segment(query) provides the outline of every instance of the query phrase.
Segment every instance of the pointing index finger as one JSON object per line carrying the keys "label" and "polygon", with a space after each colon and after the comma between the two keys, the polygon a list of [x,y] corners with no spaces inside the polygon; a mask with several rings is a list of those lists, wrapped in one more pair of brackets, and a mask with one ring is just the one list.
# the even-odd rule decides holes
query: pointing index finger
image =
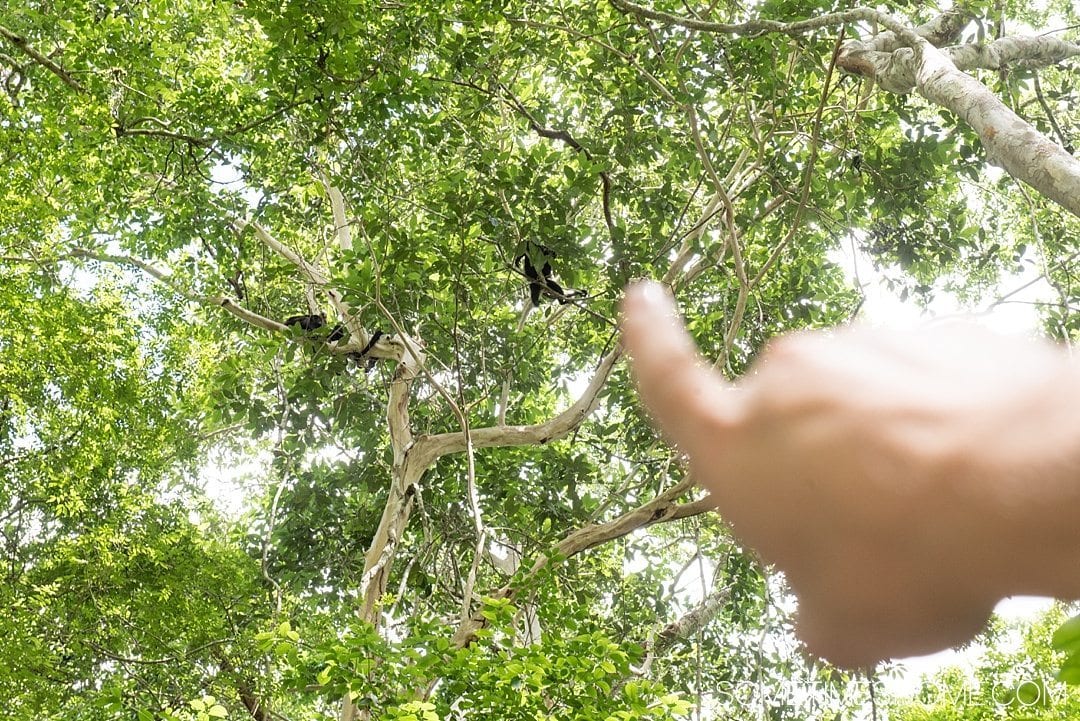
{"label": "pointing index finger", "polygon": [[733,419],[735,394],[723,392],[728,387],[719,374],[709,368],[686,331],[669,292],[657,283],[646,281],[630,286],[624,299],[622,326],[624,344],[630,356],[632,370],[643,400],[661,429],[678,445],[688,452],[693,453],[695,442],[701,442]]}

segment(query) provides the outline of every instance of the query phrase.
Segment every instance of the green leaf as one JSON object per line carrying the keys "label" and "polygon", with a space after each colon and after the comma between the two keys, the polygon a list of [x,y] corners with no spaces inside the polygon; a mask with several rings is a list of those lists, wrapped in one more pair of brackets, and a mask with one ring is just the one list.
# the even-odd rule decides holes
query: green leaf
{"label": "green leaf", "polygon": [[1067,651],[1080,650],[1080,614],[1069,619],[1054,631],[1051,642],[1054,648]]}

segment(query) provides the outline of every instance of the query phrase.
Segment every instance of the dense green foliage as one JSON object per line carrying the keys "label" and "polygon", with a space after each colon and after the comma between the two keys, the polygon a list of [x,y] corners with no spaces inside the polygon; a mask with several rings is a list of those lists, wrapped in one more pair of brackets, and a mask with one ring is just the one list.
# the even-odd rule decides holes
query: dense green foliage
{"label": "dense green foliage", "polygon": [[[691,513],[560,557],[557,545],[579,530],[602,526],[676,486],[685,471],[644,420],[621,364],[599,392],[595,411],[554,443],[501,444],[440,458],[409,491],[411,518],[386,560],[375,625],[357,613],[376,559],[367,558],[401,469],[386,421],[395,363],[348,359],[325,343],[330,333],[265,328],[232,308],[275,322],[316,310],[341,321],[331,288],[352,307],[358,328],[409,334],[423,343],[427,364],[406,399],[414,437],[547,421],[571,403],[616,344],[617,300],[629,279],[668,276],[703,351],[734,378],[769,338],[789,330],[842,324],[857,314],[862,297],[836,261],[838,248],[870,257],[903,297],[927,301],[947,289],[976,300],[1009,276],[1036,268],[1056,294],[1042,310],[1048,332],[1066,340],[1077,335],[1076,218],[991,169],[973,132],[915,96],[893,96],[832,66],[838,42],[870,30],[834,25],[800,35],[722,35],[639,21],[606,3],[197,0],[0,0],[0,602],[0,719],[327,719],[350,693],[360,712],[387,719],[668,719],[698,708],[703,718],[840,718],[865,702],[862,682],[802,658],[791,637],[790,598],[712,514]],[[1067,143],[1078,132],[1077,91],[1069,67],[995,72],[980,77],[1037,128]],[[1021,2],[974,4],[965,42],[993,35],[998,20],[1049,29],[1077,22],[1069,1],[1036,11]],[[560,284],[589,294],[566,305],[548,302],[520,323],[528,286],[513,259],[544,247]],[[836,9],[826,0],[767,0],[749,8],[726,2],[697,9],[715,19],[803,19]],[[342,249],[330,189],[342,192],[354,243]],[[470,644],[454,643],[454,632],[471,613],[485,620]],[[915,24],[931,17],[921,3],[893,3]],[[476,547],[522,562],[508,573]],[[313,279],[288,254],[324,269],[325,282]],[[683,3],[664,0],[654,6],[685,15]]]}

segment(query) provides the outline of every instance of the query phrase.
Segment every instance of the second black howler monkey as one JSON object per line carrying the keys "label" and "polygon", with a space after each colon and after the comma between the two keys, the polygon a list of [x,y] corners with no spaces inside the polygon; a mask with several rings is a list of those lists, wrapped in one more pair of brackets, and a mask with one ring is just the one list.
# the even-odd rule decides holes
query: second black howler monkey
{"label": "second black howler monkey", "polygon": [[[325,326],[325,316],[321,314],[315,314],[313,315],[303,315],[291,316],[284,321],[284,325],[289,326],[299,326],[303,331],[308,332],[316,330]],[[331,342],[343,339],[346,335],[346,329],[344,325],[339,323],[332,328],[329,334],[325,339],[326,342]]]}

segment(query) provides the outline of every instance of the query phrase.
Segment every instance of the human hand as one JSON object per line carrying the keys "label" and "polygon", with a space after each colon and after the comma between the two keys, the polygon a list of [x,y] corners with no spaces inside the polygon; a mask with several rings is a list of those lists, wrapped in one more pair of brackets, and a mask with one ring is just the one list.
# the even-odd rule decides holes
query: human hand
{"label": "human hand", "polygon": [[623,335],[643,400],[661,429],[688,457],[694,479],[711,491],[719,510],[738,535],[784,572],[799,599],[799,633],[812,651],[844,666],[858,666],[885,658],[933,651],[969,639],[981,628],[999,597],[1016,593],[1077,593],[1060,585],[1080,558],[1080,531],[1077,526],[1080,486],[1080,376],[1071,360],[1050,345],[999,336],[973,325],[945,325],[909,332],[856,328],[792,335],[771,344],[753,370],[734,387],[706,365],[683,328],[667,291],[654,283],[631,286],[624,302]]}

